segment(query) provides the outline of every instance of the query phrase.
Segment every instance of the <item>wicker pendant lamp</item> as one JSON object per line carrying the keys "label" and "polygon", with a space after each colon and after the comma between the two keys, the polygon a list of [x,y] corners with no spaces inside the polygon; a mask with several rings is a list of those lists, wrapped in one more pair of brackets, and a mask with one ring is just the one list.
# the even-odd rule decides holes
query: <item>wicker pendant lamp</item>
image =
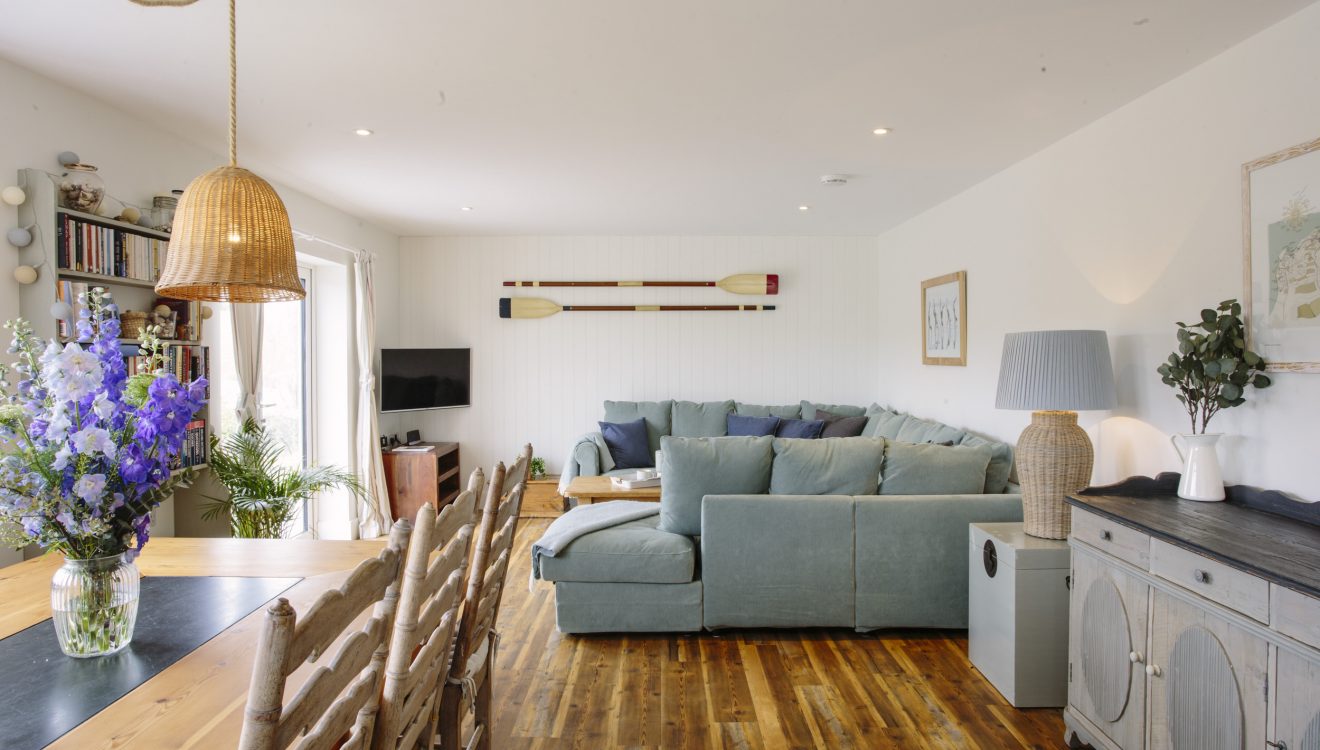
{"label": "wicker pendant lamp", "polygon": [[229,0],[229,164],[199,175],[185,189],[176,210],[164,269],[155,287],[157,294],[177,299],[253,303],[298,300],[306,296],[298,275],[293,237],[286,207],[270,184],[255,174],[236,165],[236,23],[235,0]]}

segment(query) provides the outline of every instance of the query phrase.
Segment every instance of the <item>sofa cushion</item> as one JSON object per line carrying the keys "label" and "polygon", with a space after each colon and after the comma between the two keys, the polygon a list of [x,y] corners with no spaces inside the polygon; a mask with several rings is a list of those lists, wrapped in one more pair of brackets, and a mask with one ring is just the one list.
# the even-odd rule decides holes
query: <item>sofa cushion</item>
{"label": "sofa cushion", "polygon": [[838,415],[848,417],[863,416],[867,413],[864,407],[849,405],[815,403],[803,400],[800,405],[802,417],[810,419],[815,412],[820,411],[825,411]]}
{"label": "sofa cushion", "polygon": [[731,400],[706,402],[677,401],[673,402],[672,435],[683,437],[716,437],[725,436],[727,428],[726,416],[734,412],[735,402]]}
{"label": "sofa cushion", "polygon": [[846,438],[828,438],[811,441],[776,439],[773,446],[774,455],[769,492],[773,495],[872,495],[876,493],[885,451],[885,441],[881,438],[850,437]]}
{"label": "sofa cushion", "polygon": [[957,443],[965,436],[966,432],[935,421],[909,416],[903,424],[893,439],[904,442],[913,443],[942,443],[950,441]]}
{"label": "sofa cushion", "polygon": [[770,416],[760,417],[731,414],[726,416],[726,436],[771,436],[775,434],[781,421],[779,417]]}
{"label": "sofa cushion", "polygon": [[781,419],[775,432],[776,436],[782,438],[809,439],[820,438],[825,422],[821,420],[795,419]]}
{"label": "sofa cushion", "polygon": [[820,436],[824,438],[833,437],[856,437],[861,435],[869,420],[865,415],[850,416],[817,409],[814,413],[814,419],[823,421],[825,424]]}
{"label": "sofa cushion", "polygon": [[696,536],[701,534],[701,508],[703,498],[708,495],[739,494],[764,494],[769,487],[773,454],[773,437],[690,438],[666,437],[662,442],[662,465],[661,510],[658,528],[663,531]]}
{"label": "sofa cushion", "polygon": [[872,409],[867,411],[868,423],[863,432],[864,437],[881,437],[891,439],[896,438],[904,423],[908,419],[908,415],[873,405]]}
{"label": "sofa cushion", "polygon": [[606,400],[604,404],[604,421],[615,423],[629,422],[639,418],[646,419],[649,447],[651,454],[660,449],[660,437],[672,434],[672,414],[673,400],[668,400],[655,402],[613,401]]}
{"label": "sofa cushion", "polygon": [[649,468],[654,466],[654,452],[650,450],[647,433],[647,424],[645,419],[639,418],[632,421],[621,423],[599,422],[601,433],[615,465],[615,469]]}
{"label": "sofa cushion", "polygon": [[655,515],[586,534],[573,541],[555,557],[542,557],[540,561],[542,578],[557,581],[643,583],[686,583],[693,580],[696,563],[696,546],[689,537],[657,530],[659,516]]}
{"label": "sofa cushion", "polygon": [[990,494],[998,494],[1006,491],[1012,474],[1014,457],[1012,445],[994,441],[969,433],[960,440],[960,445],[976,447],[988,447],[991,451],[991,459],[987,468],[984,492]]}
{"label": "sofa cushion", "polygon": [[772,405],[759,405],[736,402],[736,413],[745,416],[777,416],[775,417],[797,419],[802,417],[801,407],[797,404],[776,406]]}
{"label": "sofa cushion", "polygon": [[987,468],[992,454],[988,447],[957,446],[943,446],[932,444],[915,444],[892,440],[887,442],[880,484],[879,495],[982,494],[984,490]]}

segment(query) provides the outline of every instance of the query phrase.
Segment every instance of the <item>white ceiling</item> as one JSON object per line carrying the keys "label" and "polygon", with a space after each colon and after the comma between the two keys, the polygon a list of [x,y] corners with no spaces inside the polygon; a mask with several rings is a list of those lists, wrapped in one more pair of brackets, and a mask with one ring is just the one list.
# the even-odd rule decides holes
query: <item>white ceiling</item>
{"label": "white ceiling", "polygon": [[[240,163],[401,234],[877,234],[996,172],[1309,4],[1310,0],[481,0],[239,0]],[[206,0],[182,9],[138,7],[125,0],[0,0],[0,56],[134,111],[223,154],[226,98],[226,2]],[[828,172],[855,176],[845,187],[822,187],[817,179]],[[369,139],[352,134],[358,126],[376,131]],[[871,135],[880,124],[894,129],[887,137]]]}

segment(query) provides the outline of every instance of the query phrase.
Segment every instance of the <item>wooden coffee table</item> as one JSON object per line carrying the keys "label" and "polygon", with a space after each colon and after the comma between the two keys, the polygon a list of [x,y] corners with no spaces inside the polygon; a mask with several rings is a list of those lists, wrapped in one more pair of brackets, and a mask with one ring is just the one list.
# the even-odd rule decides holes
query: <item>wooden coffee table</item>
{"label": "wooden coffee table", "polygon": [[608,476],[578,476],[571,481],[566,493],[567,497],[575,499],[581,504],[591,504],[610,500],[627,499],[659,502],[662,489],[658,486],[628,490],[615,487]]}

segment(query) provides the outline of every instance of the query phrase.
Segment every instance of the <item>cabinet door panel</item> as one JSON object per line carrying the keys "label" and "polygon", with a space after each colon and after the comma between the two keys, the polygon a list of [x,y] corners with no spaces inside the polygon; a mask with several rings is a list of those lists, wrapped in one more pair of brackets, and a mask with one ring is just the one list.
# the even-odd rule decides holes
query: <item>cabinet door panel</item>
{"label": "cabinet door panel", "polygon": [[1073,584],[1070,599],[1070,628],[1069,655],[1070,663],[1069,704],[1117,744],[1126,748],[1140,748],[1143,739],[1146,689],[1143,669],[1149,586],[1088,553],[1073,551]]}
{"label": "cabinet door panel", "polygon": [[1265,739],[1266,710],[1265,685],[1269,651],[1265,640],[1158,589],[1152,598],[1151,631],[1150,725],[1148,746],[1153,750],[1239,750],[1262,747]]}
{"label": "cabinet door panel", "polygon": [[1320,750],[1320,663],[1310,661],[1289,651],[1278,649],[1277,677],[1273,690],[1275,705],[1275,741],[1285,743],[1289,750]]}

